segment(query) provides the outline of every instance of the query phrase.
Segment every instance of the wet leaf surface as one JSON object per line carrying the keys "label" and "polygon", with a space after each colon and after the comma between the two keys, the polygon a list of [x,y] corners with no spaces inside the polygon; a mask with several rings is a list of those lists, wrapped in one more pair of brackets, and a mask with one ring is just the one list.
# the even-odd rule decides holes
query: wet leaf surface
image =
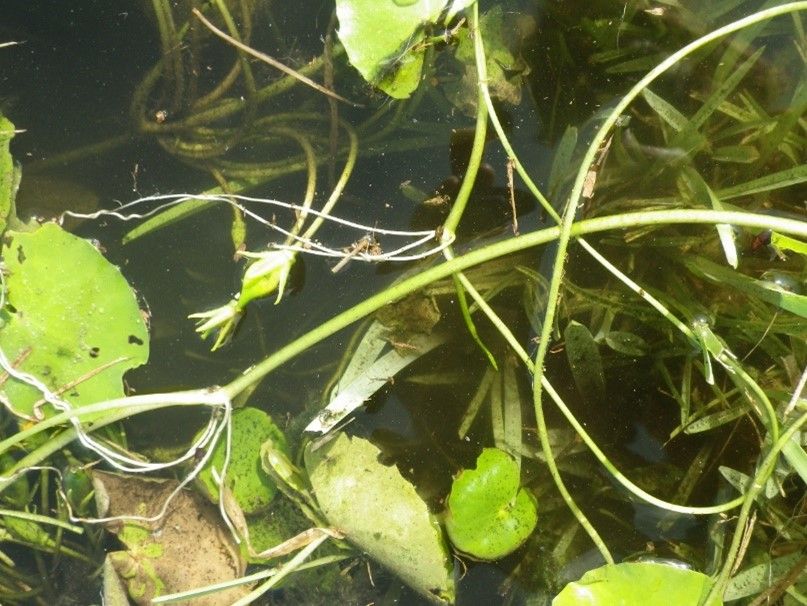
{"label": "wet leaf surface", "polygon": [[370,441],[340,433],[335,438],[316,449],[309,447],[306,452],[306,465],[317,500],[329,522],[351,542],[394,573],[415,590],[439,603],[452,603],[454,598],[453,566],[440,527],[410,483],[403,478],[396,467],[384,466],[378,460],[380,452]]}

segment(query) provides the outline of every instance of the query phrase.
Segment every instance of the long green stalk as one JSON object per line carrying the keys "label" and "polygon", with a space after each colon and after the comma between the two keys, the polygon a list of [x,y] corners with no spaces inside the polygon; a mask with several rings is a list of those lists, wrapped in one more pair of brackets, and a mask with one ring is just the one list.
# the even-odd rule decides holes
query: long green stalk
{"label": "long green stalk", "polygon": [[[558,237],[560,227],[552,227],[540,231],[492,244],[455,258],[398,283],[334,317],[288,344],[221,389],[204,389],[173,393],[133,396],[86,406],[53,416],[0,442],[0,453],[35,435],[68,422],[70,418],[80,418],[92,421],[94,428],[106,425],[140,412],[178,405],[220,406],[261,380],[273,370],[329,336],[372,313],[387,303],[419,290],[431,283],[478,264],[528,248],[547,243]],[[807,222],[746,212],[685,209],[626,214],[580,221],[573,226],[572,235],[583,235],[616,229],[646,225],[729,223],[755,229],[771,228],[780,232],[807,238]],[[16,472],[39,463],[78,437],[75,428],[70,427],[18,461],[12,468],[4,470],[5,475],[0,481],[0,492],[13,481]],[[675,505],[659,502],[659,506],[674,510]],[[614,467],[613,475],[622,482],[624,478]],[[611,465],[602,453],[599,458],[603,465]],[[688,513],[702,513],[696,508],[685,508]],[[550,395],[555,396],[547,380],[545,384]],[[518,353],[520,345],[513,339],[514,348]],[[579,428],[580,433],[586,440],[587,434]],[[521,358],[527,359],[526,353],[521,350]],[[569,422],[575,418],[569,412]]]}
{"label": "long green stalk", "polygon": [[[559,238],[561,227],[551,227],[492,244],[445,262],[391,286],[321,324],[317,328],[287,344],[224,387],[230,399],[254,383],[263,379],[268,373],[322,340],[379,309],[384,305],[423,288],[433,282],[478,264],[525,249],[548,243]],[[676,210],[648,211],[587,219],[574,223],[571,227],[571,235],[576,236],[606,231],[650,225],[689,224],[709,224],[727,223],[759,230],[770,229],[800,237],[807,237],[807,222],[780,217],[736,211],[719,211],[707,209],[678,209]]]}
{"label": "long green stalk", "polygon": [[[471,28],[473,32],[475,58],[479,91],[478,106],[478,116],[484,116],[486,121],[488,112],[510,159],[515,165],[517,171],[525,177],[527,182],[531,185],[530,189],[545,209],[557,219],[557,214],[529,177],[518,159],[505,135],[492,102],[487,84],[487,60],[482,37],[479,33],[478,5],[474,4],[469,11]],[[558,491],[569,509],[589,536],[607,564],[613,564],[614,560],[606,544],[594,526],[577,504],[564,482],[557,465],[551,446],[542,407],[538,405],[535,410],[538,437],[547,467]],[[469,284],[464,275],[460,274],[464,280],[465,287],[492,321],[501,334],[505,335],[510,345],[523,360],[526,353],[518,344],[511,332],[503,322],[497,321],[498,317],[473,288],[469,288]],[[528,367],[534,375],[534,365],[530,363]],[[542,374],[538,381],[546,380]]]}

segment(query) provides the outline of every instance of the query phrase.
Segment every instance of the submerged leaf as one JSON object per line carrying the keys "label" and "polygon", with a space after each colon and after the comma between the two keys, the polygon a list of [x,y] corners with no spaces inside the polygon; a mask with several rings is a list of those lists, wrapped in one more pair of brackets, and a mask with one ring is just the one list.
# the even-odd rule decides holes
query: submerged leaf
{"label": "submerged leaf", "polygon": [[336,426],[380,389],[388,384],[391,377],[395,377],[400,371],[447,340],[448,335],[444,333],[409,333],[404,337],[407,348],[385,350],[389,341],[389,331],[376,321],[370,327],[356,349],[328,404],[311,422],[306,428],[306,432],[326,433]]}
{"label": "submerged leaf", "polygon": [[412,485],[403,478],[395,467],[383,466],[378,460],[381,451],[366,440],[341,433],[318,448],[310,444],[305,453],[306,466],[318,502],[324,514],[333,527],[370,556],[389,569],[416,591],[440,603],[452,603],[455,593],[451,561],[440,527]]}
{"label": "submerged leaf", "polygon": [[690,257],[683,262],[693,273],[717,284],[727,285],[744,293],[807,319],[807,296],[788,290],[785,284],[775,280],[756,280],[744,274],[718,265],[702,257]]}
{"label": "submerged leaf", "polygon": [[605,337],[606,344],[612,349],[618,352],[629,356],[638,357],[645,356],[649,349],[647,342],[640,336],[634,333],[622,331],[609,331]]}
{"label": "submerged leaf", "polygon": [[805,559],[804,555],[798,552],[775,558],[768,559],[764,562],[749,567],[740,571],[730,579],[723,597],[728,601],[732,601],[749,596],[762,594],[779,583],[783,577],[787,576],[788,571]]}
{"label": "submerged leaf", "polygon": [[[535,22],[526,15],[517,16],[510,12],[505,12],[501,6],[494,6],[480,17],[479,30],[485,45],[487,82],[490,93],[493,98],[512,105],[519,105],[522,94],[521,89],[523,76],[529,74],[530,69],[526,61],[521,57],[519,47],[524,39],[535,29]],[[476,111],[477,89],[477,71],[475,57],[474,42],[472,36],[461,36],[455,52],[456,59],[465,65],[464,74],[461,80],[446,87],[447,95],[454,105],[469,115],[474,115]]]}
{"label": "submerged leaf", "polygon": [[565,350],[576,386],[580,394],[589,402],[594,402],[602,399],[605,394],[605,379],[599,347],[587,327],[575,321],[571,321],[564,331]]}
{"label": "submerged leaf", "polygon": [[[3,323],[0,333],[0,345],[10,360],[18,360],[17,368],[35,376],[53,392],[74,405],[81,405],[124,396],[122,376],[128,370],[146,362],[149,350],[148,332],[134,293],[117,267],[108,262],[91,243],[62,230],[57,224],[49,223],[30,233],[11,232],[3,249],[3,259],[7,273],[8,304],[0,313]],[[31,416],[43,396],[38,390],[17,379],[11,379],[4,386],[5,396],[20,413]]]}

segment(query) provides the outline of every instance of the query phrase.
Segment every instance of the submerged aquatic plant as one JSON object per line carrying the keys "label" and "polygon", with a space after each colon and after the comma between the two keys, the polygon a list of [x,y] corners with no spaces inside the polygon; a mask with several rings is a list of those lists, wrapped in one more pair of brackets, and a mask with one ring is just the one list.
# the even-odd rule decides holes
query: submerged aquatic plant
{"label": "submerged aquatic plant", "polygon": [[[799,291],[807,226],[802,215],[780,216],[762,213],[753,194],[785,195],[788,187],[807,181],[803,163],[771,173],[763,162],[746,182],[731,184],[687,152],[694,150],[711,160],[752,164],[778,154],[792,160],[803,147],[800,117],[779,116],[765,127],[755,125],[764,112],[745,94],[739,106],[733,94],[762,53],[751,53],[734,73],[720,65],[712,87],[689,116],[649,86],[667,71],[721,38],[740,31],[748,44],[770,18],[790,14],[804,44],[800,16],[807,3],[797,2],[763,10],[706,34],[652,68],[605,116],[579,162],[573,162],[576,132],[568,130],[553,175],[554,205],[542,194],[509,141],[489,86],[489,56],[477,7],[463,5],[467,26],[452,19],[454,3],[441,3],[396,46],[399,56],[369,72],[393,84],[411,51],[417,68],[437,69],[433,55],[456,34],[468,40],[453,56],[474,84],[476,129],[469,161],[453,205],[441,228],[399,250],[399,258],[443,252],[444,263],[415,271],[271,353],[224,386],[186,392],[123,397],[110,393],[24,428],[15,417],[0,450],[3,460],[2,496],[15,510],[4,528],[40,552],[84,556],[57,542],[45,525],[78,534],[76,523],[126,522],[137,540],[126,541],[128,555],[147,564],[160,545],[149,539],[149,523],[165,521],[170,502],[199,473],[238,547],[229,546],[237,572],[206,587],[165,586],[163,573],[148,576],[161,603],[245,585],[236,604],[246,604],[308,566],[332,564],[351,557],[350,542],[433,601],[453,602],[452,560],[436,517],[401,470],[379,463],[380,448],[359,437],[330,431],[400,370],[449,338],[434,297],[456,297],[459,321],[488,362],[480,384],[463,391],[476,394],[454,429],[450,415],[439,412],[442,425],[483,450],[473,471],[466,451],[446,456],[457,475],[447,500],[447,524],[457,554],[495,560],[515,551],[508,582],[542,583],[560,604],[592,583],[625,598],[624,583],[687,584],[687,599],[711,605],[742,591],[736,571],[746,553],[773,566],[768,544],[776,531],[795,549],[805,534],[787,522],[807,473],[807,456],[799,439],[807,419],[804,409],[804,296]],[[320,210],[312,210],[319,156],[310,143],[326,139],[256,115],[265,91],[256,87],[249,62],[240,53],[232,73],[244,73],[247,100],[238,108],[222,95],[232,84],[228,75],[209,98],[197,98],[184,118],[143,121],[156,82],[165,77],[167,116],[181,115],[186,85],[180,50],[188,30],[175,26],[169,4],[155,1],[166,57],[146,78],[134,103],[141,130],[154,134],[165,148],[229,182],[152,221],[139,235],[215,200],[232,204],[234,245],[245,243],[245,217],[253,218],[231,193],[274,173],[231,163],[228,145],[260,126],[272,134],[256,139],[264,146],[274,137],[293,139],[304,152],[294,170],[308,170],[307,192],[284,242],[249,256],[239,296],[218,309],[194,315],[204,336],[216,332],[214,350],[232,336],[248,302],[274,294],[279,303],[297,254],[329,253],[313,239],[320,225],[329,220],[360,152],[357,132],[332,115],[332,131],[349,133],[350,144],[328,146],[334,156],[346,156],[345,169]],[[712,447],[701,451],[674,490],[651,488],[621,471],[627,464],[602,447],[588,416],[608,413],[603,401],[620,395],[610,380],[639,359],[681,410],[674,436],[716,429],[745,418],[760,451],[749,454],[744,470],[720,468],[728,483],[716,504],[691,505],[702,466],[721,464]],[[396,315],[413,315],[385,328],[374,323],[336,377],[336,386],[310,433],[326,434],[307,444],[290,430],[286,437],[257,410],[231,411],[273,370],[341,329],[425,288],[415,299],[423,306],[399,305]],[[76,510],[40,482],[44,512],[54,503],[58,518],[25,512],[25,473],[44,463],[59,465],[58,452],[76,438],[114,469],[139,474],[184,465],[185,479],[171,485],[147,513],[94,511],[84,496]],[[489,120],[511,166],[556,224],[458,254],[451,248],[477,181]],[[707,555],[689,553],[687,544],[662,531],[669,518],[658,522],[659,537],[673,537],[659,547],[691,560],[708,575],[642,563],[613,565],[616,553],[645,546],[604,523],[626,500],[617,483],[636,501],[670,514],[709,515],[739,510],[731,540],[729,523],[717,520]],[[206,406],[211,412],[209,424],[180,455],[146,460],[131,452],[119,431],[89,440],[89,434],[140,412],[178,405]],[[791,257],[786,266],[790,282],[767,273],[774,262],[744,255],[735,230],[745,236],[770,230],[770,241]],[[606,565],[560,591],[573,556],[589,546],[574,536],[582,527]],[[525,330],[502,317],[513,308],[498,294],[517,291],[527,303],[525,323],[537,334],[537,352],[530,354]],[[234,474],[253,472],[260,485],[274,484],[258,507],[227,480],[232,457]],[[638,176],[660,175],[671,190],[662,199],[636,199],[624,194]],[[568,387],[555,380],[551,351],[562,335],[572,369]],[[234,39],[248,39],[250,13],[242,3],[243,36],[222,1],[210,5]],[[552,433],[542,408],[547,394],[577,435]],[[558,245],[539,272],[514,253],[549,243]],[[393,132],[420,92],[384,129],[376,127],[388,109],[380,110],[358,131],[373,142],[373,130]],[[798,595],[798,561],[775,562],[782,586]],[[346,259],[382,260],[384,252],[369,250],[369,239],[336,254]],[[675,158],[632,140],[630,129],[658,134]],[[267,501],[279,511],[300,510],[282,530],[268,528]],[[14,208],[8,170],[3,170],[0,191],[4,217]],[[575,440],[589,449],[607,477],[578,462]],[[592,261],[581,273],[571,264],[569,251],[578,245]],[[530,374],[535,429],[523,405],[524,374]],[[242,421],[255,414],[264,429],[241,440]],[[4,363],[10,385],[25,379],[16,370],[24,353]],[[708,141],[750,131],[751,139],[714,148]],[[281,446],[287,440],[305,456],[305,470]],[[567,480],[573,476],[596,489],[596,501]],[[222,127],[216,120],[239,114],[244,128]],[[476,376],[464,356],[459,388]],[[489,403],[491,430],[481,427],[479,409]],[[58,384],[59,390],[79,389],[91,376]],[[263,570],[244,576],[243,560],[259,563]],[[427,3],[395,2],[407,14]],[[0,155],[0,168],[13,166],[6,145]],[[14,446],[28,449],[18,461],[7,455]],[[294,116],[303,125],[321,124],[321,118]],[[8,596],[29,579],[2,585]],[[486,472],[505,479],[487,487]],[[447,381],[448,373],[440,372],[425,381]],[[441,233],[441,243],[417,249]],[[748,315],[734,302],[741,298],[750,308]],[[606,277],[597,283],[591,276],[601,268]],[[439,509],[446,490],[429,504]],[[356,4],[377,13],[375,2]],[[743,195],[753,202],[729,206]],[[547,566],[531,566],[544,553]],[[760,137],[759,156],[749,152]],[[755,526],[754,510],[767,524]],[[770,581],[755,592],[773,591]],[[448,439],[434,450],[449,451]],[[22,268],[32,260],[17,255]],[[16,397],[6,407],[15,415]],[[198,120],[217,132],[195,127]]]}

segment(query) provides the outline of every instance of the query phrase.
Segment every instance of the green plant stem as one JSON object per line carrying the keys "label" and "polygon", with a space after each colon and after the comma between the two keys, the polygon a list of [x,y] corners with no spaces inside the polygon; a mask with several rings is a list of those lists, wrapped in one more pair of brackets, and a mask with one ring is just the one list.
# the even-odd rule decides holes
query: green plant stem
{"label": "green plant stem", "polygon": [[[246,105],[238,98],[229,98],[179,120],[170,120],[162,124],[146,118],[145,106],[150,93],[162,74],[163,64],[157,63],[138,86],[134,93],[131,114],[140,132],[151,134],[169,134],[176,133],[225,119],[243,110]],[[293,88],[299,81],[291,76],[285,76],[256,91],[255,97],[256,103],[262,103]],[[324,60],[321,56],[314,59],[297,72],[307,76],[314,74],[323,67]]]}
{"label": "green plant stem", "polygon": [[[539,202],[546,213],[553,218],[556,222],[560,222],[560,216],[534,182],[516,154],[502,126],[494,107],[487,82],[487,72],[486,67],[487,61],[482,36],[473,36],[478,86],[479,86],[480,100],[484,102],[488,115],[501,144],[513,166],[529,190]],[[478,23],[478,9],[476,4],[469,10],[473,23]]]}
{"label": "green plant stem", "polygon": [[[636,496],[661,508],[682,513],[697,514],[713,513],[734,508],[741,503],[741,498],[718,506],[701,508],[681,506],[661,500],[644,491],[625,477],[609,460],[579,423],[546,378],[542,377],[542,386],[547,392],[599,461],[626,489]],[[562,219],[541,192],[521,163],[512,147],[493,107],[492,100],[485,82],[485,73],[479,70],[478,76],[492,123],[501,143],[521,178],[548,214],[558,222]],[[689,327],[674,316],[665,306],[612,264],[581,237],[576,241],[606,269],[646,301],[680,330],[693,344],[698,345],[698,341]],[[548,435],[543,413],[542,403],[538,399],[535,403],[538,434],[550,471],[557,470],[548,440]],[[475,39],[475,52],[478,66],[484,64],[484,48],[482,39]],[[526,353],[511,335],[507,340],[523,360]],[[553,474],[561,494],[568,491],[558,481],[562,482],[561,476]],[[567,500],[567,504],[577,517],[578,508]],[[530,360],[528,367],[534,373],[534,366]],[[507,328],[497,324],[499,331]]]}
{"label": "green plant stem", "polygon": [[284,578],[295,571],[321,544],[330,538],[328,534],[324,534],[318,538],[301,550],[292,558],[277,569],[277,573],[250,593],[234,603],[233,606],[247,606],[280,582]]}
{"label": "green plant stem", "polygon": [[163,57],[161,62],[169,67],[168,78],[174,85],[174,94],[173,98],[174,108],[179,107],[182,94],[184,81],[180,50],[180,36],[176,30],[170,4],[167,0],[152,0],[152,7],[157,21],[161,44]]}
{"label": "green plant stem", "polygon": [[85,531],[83,528],[58,519],[43,515],[30,513],[25,511],[0,509],[0,516],[15,518],[41,524],[45,524],[55,526],[77,534],[81,534]]}
{"label": "green plant stem", "polygon": [[[561,227],[555,226],[485,246],[431,268],[398,283],[370,297],[353,307],[335,316],[308,333],[291,342],[257,364],[223,388],[231,399],[252,384],[263,379],[271,371],[322,340],[377,310],[384,305],[423,288],[432,282],[481,263],[522,250],[550,242],[559,236]],[[677,209],[670,210],[637,212],[582,220],[572,225],[571,234],[576,236],[647,225],[728,223],[755,229],[773,229],[796,236],[807,237],[807,222],[767,215],[734,211],[718,211],[707,209]]]}
{"label": "green plant stem", "polygon": [[[475,131],[469,162],[459,191],[455,199],[450,212],[443,225],[443,238],[453,241],[457,227],[463,214],[473,188],[484,150],[487,128],[487,110],[480,87],[478,98]],[[480,37],[478,31],[473,32],[475,39]]]}
{"label": "green plant stem", "polygon": [[[486,357],[489,363],[493,369],[498,370],[498,364],[493,354],[482,340],[475,325],[470,308],[467,301],[465,285],[474,287],[460,271],[451,278],[453,278],[454,291],[457,297],[457,303],[460,307],[462,318],[471,337]],[[454,257],[446,254],[447,260]],[[448,247],[444,253],[449,253]]]}
{"label": "green plant stem", "polygon": [[89,157],[102,157],[112,150],[134,142],[140,138],[136,135],[124,134],[108,138],[98,142],[49,157],[46,159],[29,163],[24,165],[24,169],[27,174],[42,172],[46,171],[53,167],[61,167],[67,164]]}
{"label": "green plant stem", "polygon": [[[0,454],[7,452],[11,447],[52,428],[61,426],[73,419],[79,419],[88,424],[87,432],[126,418],[134,414],[175,406],[204,406],[215,407],[229,405],[222,392],[216,389],[202,389],[180,392],[132,396],[98,403],[77,408],[54,415],[32,426],[18,432],[0,442]],[[47,441],[17,461],[10,467],[3,470],[3,475],[0,479],[0,493],[15,480],[18,474],[31,467],[39,464],[77,438],[76,427],[71,427],[58,434],[49,437]]]}
{"label": "green plant stem", "polygon": [[[231,580],[185,591],[174,594],[158,596],[152,599],[151,603],[155,605],[162,604],[170,604],[178,602],[187,602],[190,598],[199,597],[242,585],[251,584],[257,581],[276,576],[278,568],[269,568]],[[304,562],[295,568],[294,572],[299,572],[325,565],[341,562],[347,559],[349,555],[331,555]]]}
{"label": "green plant stem", "polygon": [[722,597],[735,565],[735,561],[738,554],[752,506],[764,488],[767,481],[775,469],[779,455],[793,437],[807,422],[807,411],[799,417],[785,430],[774,444],[760,466],[751,483],[747,488],[744,497],[744,501],[737,519],[734,533],[722,567],[704,603],[709,603]]}
{"label": "green plant stem", "polygon": [[[454,241],[456,237],[456,231],[472,192],[483,156],[487,133],[487,108],[484,102],[482,91],[483,86],[479,83],[478,88],[476,122],[471,152],[468,164],[461,185],[448,216],[443,224],[441,238],[445,241]],[[467,299],[463,290],[463,283],[469,283],[466,278],[464,282],[454,275],[454,282],[458,301],[468,332],[483,352],[493,368],[498,368],[495,358],[480,338],[467,304]],[[481,38],[478,28],[478,20],[471,19],[471,28],[473,39]],[[448,261],[455,256],[451,246],[447,246],[443,254]],[[473,15],[477,14],[477,8],[475,3],[471,10]],[[480,78],[480,83],[484,80]]]}
{"label": "green plant stem", "polygon": [[[236,50],[244,77],[249,98],[253,98],[256,91],[255,79],[249,62],[248,55],[236,46]],[[243,43],[241,35],[224,0],[213,0],[229,32],[229,36],[241,43]],[[252,101],[248,102],[253,105]]]}
{"label": "green plant stem", "polygon": [[339,122],[349,135],[349,143],[348,154],[345,165],[339,179],[335,185],[328,199],[320,210],[320,215],[311,223],[302,236],[303,239],[310,240],[333,208],[347,184],[350,176],[355,165],[358,154],[358,138],[355,131],[347,122],[340,120]]}
{"label": "green plant stem", "polygon": [[[0,442],[0,454],[17,444],[37,434],[66,423],[72,418],[90,420],[93,426],[89,430],[109,424],[137,413],[172,406],[221,406],[264,378],[268,373],[312,346],[378,309],[389,302],[421,289],[431,283],[478,264],[528,248],[547,243],[558,237],[559,226],[546,229],[492,244],[446,262],[396,284],[332,318],[313,330],[288,344],[221,389],[204,389],[173,393],[133,396],[86,406],[55,415]],[[697,209],[682,209],[628,214],[584,220],[573,225],[573,236],[643,225],[686,224],[710,224],[729,223],[757,229],[770,229],[807,238],[807,223],[786,218],[751,213]],[[20,471],[37,464],[77,438],[75,428],[70,428],[55,436],[4,472],[5,476],[0,481],[0,492],[12,482]],[[684,508],[647,496],[660,507],[686,513],[700,513],[730,509],[733,502],[712,508]],[[637,488],[613,467],[601,451],[598,458],[628,490],[638,495]],[[530,358],[512,334],[509,343],[526,364]],[[580,426],[578,431],[596,455],[600,451]],[[558,404],[563,402],[544,377],[546,391]],[[577,423],[570,411],[566,410],[567,418],[573,425]],[[498,328],[506,335],[510,330],[501,322]]]}
{"label": "green plant stem", "polygon": [[294,237],[299,233],[303,226],[307,215],[307,210],[311,207],[316,193],[317,175],[317,160],[316,153],[308,137],[291,128],[275,128],[276,132],[296,140],[303,150],[306,162],[307,176],[306,189],[302,203],[300,205],[302,208],[297,217],[295,223],[289,231],[291,231],[285,242],[286,246],[294,243]]}
{"label": "green plant stem", "polygon": [[[532,192],[546,210],[558,220],[557,214],[532,181],[511,146],[503,130],[492,102],[487,84],[487,60],[482,37],[479,33],[478,5],[474,4],[469,10],[470,24],[473,34],[478,87],[478,125],[480,116],[484,116],[486,125],[488,114],[510,159]],[[566,486],[557,466],[550,442],[542,406],[539,401],[534,405],[538,436],[547,467],[558,491],[569,509],[592,540],[606,563],[613,564],[614,560],[606,544],[594,526],[579,507]],[[464,280],[462,283],[514,350],[534,375],[534,366],[528,356],[507,327],[472,286],[465,276],[461,275]],[[542,373],[538,381],[546,380]]]}

